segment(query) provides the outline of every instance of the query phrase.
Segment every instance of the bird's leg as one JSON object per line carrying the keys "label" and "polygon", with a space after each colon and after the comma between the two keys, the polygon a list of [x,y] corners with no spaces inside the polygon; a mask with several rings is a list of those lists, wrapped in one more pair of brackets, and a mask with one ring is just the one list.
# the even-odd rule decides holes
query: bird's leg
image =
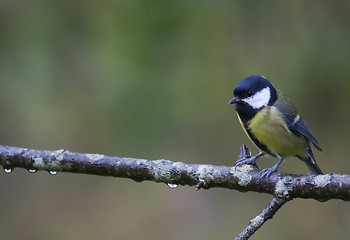
{"label": "bird's leg", "polygon": [[279,161],[272,167],[270,168],[263,169],[260,174],[260,179],[265,178],[263,177],[268,177],[274,172],[276,172],[280,164],[281,164],[285,157],[280,157]]}
{"label": "bird's leg", "polygon": [[260,152],[260,153],[252,157],[248,156],[244,156],[240,158],[236,161],[235,168],[239,166],[246,165],[244,164],[253,165],[257,167],[259,167],[256,164],[256,160],[264,155],[265,153]]}

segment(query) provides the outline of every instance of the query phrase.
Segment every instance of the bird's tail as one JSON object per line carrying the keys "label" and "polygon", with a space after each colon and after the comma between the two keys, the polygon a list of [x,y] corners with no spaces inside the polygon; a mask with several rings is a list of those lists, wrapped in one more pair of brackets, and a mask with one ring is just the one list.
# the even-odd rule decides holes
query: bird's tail
{"label": "bird's tail", "polygon": [[319,167],[316,162],[313,154],[310,148],[308,148],[308,150],[304,156],[296,156],[300,159],[305,163],[313,175],[314,174],[323,174],[322,170]]}
{"label": "bird's tail", "polygon": [[[310,148],[309,147],[307,151],[304,155],[306,156],[296,156],[300,159],[305,163],[310,170],[312,174],[323,174],[322,170],[319,167],[316,162],[313,154]],[[325,199],[315,199],[320,202],[324,202],[328,200]]]}

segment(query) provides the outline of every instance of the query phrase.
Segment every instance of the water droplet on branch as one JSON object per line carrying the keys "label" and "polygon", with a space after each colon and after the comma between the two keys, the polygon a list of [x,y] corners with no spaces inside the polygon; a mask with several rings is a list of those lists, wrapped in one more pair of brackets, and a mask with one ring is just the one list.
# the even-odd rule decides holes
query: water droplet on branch
{"label": "water droplet on branch", "polygon": [[177,184],[167,183],[168,186],[173,189],[177,187],[178,185]]}

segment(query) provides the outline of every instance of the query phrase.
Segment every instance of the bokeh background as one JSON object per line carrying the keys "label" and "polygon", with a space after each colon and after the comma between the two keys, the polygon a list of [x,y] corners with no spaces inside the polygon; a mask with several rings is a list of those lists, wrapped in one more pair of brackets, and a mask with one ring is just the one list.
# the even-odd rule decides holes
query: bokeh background
{"label": "bokeh background", "polygon": [[[228,105],[234,84],[251,74],[263,74],[291,98],[318,139],[324,151],[314,153],[323,172],[350,173],[350,164],[348,152],[350,129],[349,124],[350,108],[350,1],[344,1],[200,1],[135,0],[107,1],[92,1],[2,0],[0,6],[0,144],[22,147],[53,150],[62,148],[72,151],[151,159],[166,159],[191,163],[209,163],[219,165],[233,165],[239,153],[239,146],[246,142],[256,154],[257,151],[241,130],[232,105]],[[46,172],[31,173],[23,169],[16,169],[10,174],[0,173],[0,230],[2,239],[224,239],[231,239],[244,229],[250,219],[256,216],[271,199],[269,195],[220,189],[195,191],[193,187],[183,186],[171,190],[167,185],[150,182],[137,183],[128,179],[62,173],[52,176]],[[297,199],[284,206],[273,219],[265,224],[251,239],[350,239],[350,204],[336,199],[325,203]],[[301,161],[290,158],[281,165],[280,171],[291,173],[309,173]],[[264,158],[258,162],[261,168],[274,165],[275,159]]]}

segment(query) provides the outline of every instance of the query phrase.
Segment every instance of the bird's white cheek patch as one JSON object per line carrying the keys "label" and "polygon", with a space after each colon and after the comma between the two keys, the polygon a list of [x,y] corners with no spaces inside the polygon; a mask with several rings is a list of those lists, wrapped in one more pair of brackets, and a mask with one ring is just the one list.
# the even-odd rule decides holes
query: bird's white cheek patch
{"label": "bird's white cheek patch", "polygon": [[270,88],[268,87],[266,87],[252,96],[242,100],[247,103],[251,106],[256,109],[263,108],[261,107],[267,106],[270,99],[271,94],[270,93]]}

